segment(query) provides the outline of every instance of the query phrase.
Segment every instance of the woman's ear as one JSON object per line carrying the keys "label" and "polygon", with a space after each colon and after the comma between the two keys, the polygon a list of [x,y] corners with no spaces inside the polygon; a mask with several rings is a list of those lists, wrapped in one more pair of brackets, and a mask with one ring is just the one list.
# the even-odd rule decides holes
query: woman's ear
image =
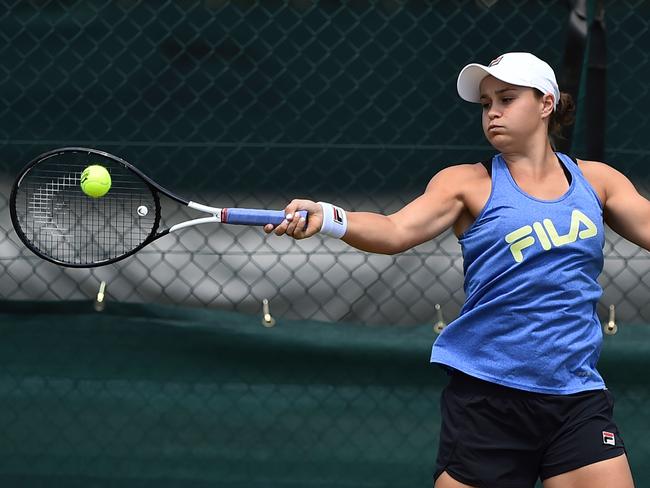
{"label": "woman's ear", "polygon": [[542,117],[550,117],[550,116],[554,109],[554,100],[553,95],[549,94],[545,94],[542,98],[542,104],[543,102],[542,110],[542,114],[541,112]]}

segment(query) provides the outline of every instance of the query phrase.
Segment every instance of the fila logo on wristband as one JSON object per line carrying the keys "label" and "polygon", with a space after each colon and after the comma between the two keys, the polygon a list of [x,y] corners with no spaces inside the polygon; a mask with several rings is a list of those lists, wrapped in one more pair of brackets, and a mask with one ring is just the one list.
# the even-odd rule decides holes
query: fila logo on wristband
{"label": "fila logo on wristband", "polygon": [[338,224],[343,225],[343,221],[342,210],[338,208],[333,206],[333,218],[334,222]]}
{"label": "fila logo on wristband", "polygon": [[345,211],[339,207],[333,205],[325,202],[318,202],[322,209],[323,215],[323,222],[320,231],[321,234],[327,235],[336,238],[340,238],[344,236],[347,230],[347,216]]}

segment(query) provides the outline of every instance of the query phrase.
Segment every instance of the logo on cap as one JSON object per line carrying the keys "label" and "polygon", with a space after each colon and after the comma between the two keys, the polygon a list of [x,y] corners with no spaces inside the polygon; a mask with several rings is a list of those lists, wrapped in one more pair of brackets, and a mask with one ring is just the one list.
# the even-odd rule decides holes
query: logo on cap
{"label": "logo on cap", "polygon": [[502,59],[503,57],[503,55],[501,55],[493,60],[489,63],[488,67],[491,67],[498,64]]}

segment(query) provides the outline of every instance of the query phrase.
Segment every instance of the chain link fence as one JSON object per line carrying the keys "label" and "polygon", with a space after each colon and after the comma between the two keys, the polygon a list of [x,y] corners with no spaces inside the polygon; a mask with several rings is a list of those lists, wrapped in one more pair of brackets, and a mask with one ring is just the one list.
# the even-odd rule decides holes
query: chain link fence
{"label": "chain link fence", "polygon": [[[433,173],[450,164],[482,160],[494,152],[483,139],[477,107],[460,101],[455,92],[456,73],[468,61],[487,61],[508,50],[529,50],[548,60],[560,73],[570,6],[566,1],[491,1],[483,0],[408,2],[395,0],[346,2],[298,0],[279,2],[205,0],[181,2],[4,0],[0,14],[0,121],[0,275],[0,298],[14,300],[76,300],[95,295],[99,282],[107,281],[110,300],[169,303],[258,313],[262,299],[269,298],[274,313],[283,317],[373,323],[420,323],[433,320],[433,304],[440,303],[447,319],[455,317],[463,301],[461,250],[451,233],[397,256],[370,255],[322,237],[299,242],[264,235],[261,230],[206,226],[169,236],[120,264],[92,270],[63,269],[39,260],[22,247],[9,222],[8,199],[12,178],[29,159],[50,148],[71,145],[93,146],[119,155],[174,192],[211,205],[281,208],[294,196],[333,201],[350,210],[392,212],[422,192]],[[643,192],[648,190],[647,160],[650,101],[646,80],[650,78],[648,54],[650,3],[630,0],[605,2],[608,51],[607,161],[629,175]],[[616,303],[619,320],[650,322],[648,262],[644,251],[608,234],[601,311]],[[581,157],[584,135],[579,119],[572,153]],[[192,217],[185,209],[168,208],[170,223]]]}

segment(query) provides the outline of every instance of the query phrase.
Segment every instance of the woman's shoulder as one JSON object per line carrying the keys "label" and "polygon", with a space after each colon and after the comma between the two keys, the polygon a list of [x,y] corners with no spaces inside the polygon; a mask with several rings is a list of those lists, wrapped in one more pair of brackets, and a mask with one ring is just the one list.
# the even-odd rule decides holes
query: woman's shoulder
{"label": "woman's shoulder", "polygon": [[577,163],[581,169],[584,168],[591,171],[596,171],[603,170],[606,168],[612,168],[608,164],[598,161],[581,159],[579,158],[573,158]]}
{"label": "woman's shoulder", "polygon": [[607,194],[611,192],[612,187],[616,185],[623,184],[628,180],[622,173],[608,164],[598,161],[577,159],[578,166],[586,179],[597,193],[603,204],[606,200]]}
{"label": "woman's shoulder", "polygon": [[477,162],[473,163],[461,163],[448,166],[441,170],[432,177],[427,187],[427,191],[439,191],[441,190],[453,193],[458,197],[462,197],[487,191],[488,193],[491,186],[491,177],[486,166],[483,162]]}
{"label": "woman's shoulder", "polygon": [[614,177],[617,175],[623,175],[621,173],[610,165],[603,162],[576,158],[577,163],[579,168],[588,179],[593,178],[599,180]]}
{"label": "woman's shoulder", "polygon": [[485,162],[461,163],[453,164],[444,168],[436,174],[433,178],[439,177],[450,180],[457,180],[460,182],[464,180],[477,180],[488,178],[490,177],[489,170],[489,165]]}

